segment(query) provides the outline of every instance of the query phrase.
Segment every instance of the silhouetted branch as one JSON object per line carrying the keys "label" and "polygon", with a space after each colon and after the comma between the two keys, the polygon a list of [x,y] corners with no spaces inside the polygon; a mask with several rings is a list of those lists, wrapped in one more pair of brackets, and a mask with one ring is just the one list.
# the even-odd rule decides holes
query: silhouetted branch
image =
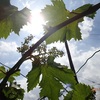
{"label": "silhouetted branch", "polygon": [[78,81],[75,70],[74,66],[71,55],[67,41],[65,41],[65,45],[68,57],[70,66],[72,71],[74,72],[75,76],[74,76],[77,83],[78,83]]}

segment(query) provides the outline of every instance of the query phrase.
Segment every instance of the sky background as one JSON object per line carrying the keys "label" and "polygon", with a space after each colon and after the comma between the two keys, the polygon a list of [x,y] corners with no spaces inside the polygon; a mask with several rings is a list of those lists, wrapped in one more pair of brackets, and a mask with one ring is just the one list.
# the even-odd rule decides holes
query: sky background
{"label": "sky background", "polygon": [[[100,10],[98,10],[96,15],[94,19],[93,20],[89,18],[85,17],[83,22],[79,24],[80,30],[81,28],[82,36],[83,40],[79,41],[74,41],[72,38],[72,40],[68,42],[71,53],[75,68],[76,72],[84,63],[95,51],[100,50]],[[0,62],[1,62],[6,65],[12,67],[18,60],[21,56],[17,51],[17,47],[21,45],[21,42],[23,42],[24,38],[28,36],[29,34],[33,34],[35,37],[36,38],[32,41],[35,42],[40,39],[43,35],[43,31],[42,26],[40,26],[32,24],[33,25],[28,24],[28,26],[24,26],[22,30],[21,28],[20,34],[19,36],[13,33],[5,40],[6,39],[0,39]],[[87,63],[80,71],[77,75],[78,77],[79,82],[84,82],[82,83],[88,84],[95,87],[96,88],[100,88],[100,73],[99,69],[100,65],[100,52],[98,52],[94,57],[90,59]],[[37,12],[38,12],[45,7],[46,4],[51,4],[50,0],[11,0],[11,4],[17,6],[19,9],[20,10],[24,8],[26,6],[34,12],[34,18],[33,22],[36,20],[37,20],[37,24],[39,20],[36,19],[34,19],[38,16]],[[67,9],[70,10],[70,11],[87,3],[95,4],[100,2],[99,0],[64,0]],[[28,93],[25,93],[25,95],[24,100],[37,100],[39,96],[39,91],[38,87]],[[21,66],[21,74],[22,72],[25,76],[31,68],[31,62],[29,61],[25,61]],[[65,52],[66,52],[65,47],[63,43],[58,42],[49,45],[50,47],[55,46],[60,50],[62,50]],[[65,54],[65,56],[61,58],[55,59],[55,61],[56,61],[69,66],[68,60],[67,58],[67,54]],[[17,78],[18,83],[21,83],[23,88],[27,89],[26,88],[26,79],[23,77],[21,76]],[[100,100],[100,91],[97,91],[96,97],[97,95],[97,100]]]}

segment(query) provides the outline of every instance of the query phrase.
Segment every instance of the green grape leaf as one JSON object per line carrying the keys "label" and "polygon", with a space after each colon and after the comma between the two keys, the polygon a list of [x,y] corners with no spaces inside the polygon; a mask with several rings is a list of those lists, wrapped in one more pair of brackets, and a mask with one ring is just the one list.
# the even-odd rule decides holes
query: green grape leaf
{"label": "green grape leaf", "polygon": [[73,94],[73,96],[72,100],[89,100],[87,99],[88,97],[92,92],[90,86],[88,86],[84,84],[77,84],[75,87]]}
{"label": "green grape leaf", "polygon": [[[67,66],[66,69],[64,65],[64,68],[50,67],[49,69],[51,70],[49,70],[52,75],[57,78],[57,79],[65,84],[70,83],[71,85],[75,85],[76,83],[74,76],[74,74],[71,69],[67,69]],[[65,78],[65,76],[66,76],[66,77]]]}
{"label": "green grape leaf", "polygon": [[4,66],[0,66],[0,79],[3,79],[5,76],[6,72]]}
{"label": "green grape leaf", "polygon": [[64,100],[72,100],[73,91],[69,91],[68,93],[64,98]]}
{"label": "green grape leaf", "polygon": [[[82,83],[75,85],[74,89],[67,94],[64,99],[65,100],[90,100],[90,98],[92,98],[93,94],[90,86],[88,86],[84,84],[80,84]],[[91,100],[92,100],[93,99],[91,99]]]}
{"label": "green grape leaf", "polygon": [[[60,24],[60,23],[65,21],[67,16],[68,16],[69,12],[70,11],[66,10],[65,5],[62,0],[55,0],[57,1],[52,0],[53,5],[47,5],[43,10],[42,8],[42,13],[45,20],[46,22],[47,20],[47,24],[45,25],[50,26],[52,27],[57,25]],[[52,42],[57,41],[60,39],[60,41],[63,41],[65,35],[66,29],[65,27],[56,32],[47,39],[46,40],[47,45],[48,44]],[[47,32],[46,29],[45,31]]]}
{"label": "green grape leaf", "polygon": [[53,56],[48,56],[48,57],[47,61],[48,65],[53,65],[55,57]]}
{"label": "green grape leaf", "polygon": [[7,5],[5,6],[10,5],[10,0],[0,0],[0,5]]}
{"label": "green grape leaf", "polygon": [[[75,10],[72,11],[72,13],[76,15],[82,13],[83,11],[87,11],[86,10],[91,8],[92,6],[92,4],[86,4],[80,7]],[[87,15],[87,17],[89,17],[93,19],[95,16],[96,12],[95,12],[92,14]]]}
{"label": "green grape leaf", "polygon": [[[3,79],[6,75],[6,70],[4,66],[0,66],[0,79]],[[16,79],[14,78],[20,75],[20,71],[18,71],[16,72],[10,76],[11,77],[7,80],[10,82],[12,82]]]}
{"label": "green grape leaf", "polygon": [[0,5],[0,38],[7,38],[10,34],[12,32],[16,32],[14,33],[19,34],[19,32],[23,25],[26,25],[29,20],[29,18],[31,14],[30,15],[30,10],[27,8],[21,9],[23,10],[18,11],[18,8],[9,4],[10,5],[5,5],[6,1],[5,4],[3,1],[4,5]]}
{"label": "green grape leaf", "polygon": [[35,86],[36,87],[39,82],[39,79],[41,74],[41,70],[40,66],[36,66],[38,67],[33,68],[27,75],[28,80],[27,81],[28,85],[27,86],[28,91],[32,90]]}
{"label": "green grape leaf", "polygon": [[20,71],[18,71],[16,72],[10,76],[8,80],[10,82],[12,82],[16,79],[14,78],[20,75]]}
{"label": "green grape leaf", "polygon": [[68,66],[62,65],[59,63],[54,62],[55,57],[53,55],[49,55],[51,56],[48,56],[47,60],[47,64],[50,66],[58,68],[66,68]]}
{"label": "green grape leaf", "polygon": [[5,95],[8,99],[9,100],[18,100],[16,99],[20,100],[18,99],[23,100],[25,90],[24,92],[24,89],[20,89],[22,88],[18,89],[14,87],[5,87],[3,91]]}
{"label": "green grape leaf", "polygon": [[[34,61],[32,63],[32,69],[27,75],[28,80],[27,81],[28,85],[27,86],[28,91],[32,90],[32,89],[38,85],[39,85],[41,89],[40,94],[41,97],[44,97],[45,96],[49,98],[50,99],[54,100],[58,100],[58,98],[60,95],[60,90],[64,88],[63,87],[62,83],[65,84],[71,84],[71,85],[73,88],[76,83],[75,79],[74,75],[75,76],[71,69],[67,69],[67,66],[60,65],[59,63],[54,62],[54,58],[56,57],[54,57],[51,55],[50,54],[47,58],[47,61],[44,63],[41,62],[42,58],[40,60],[40,57],[36,55],[35,57],[34,55]],[[61,66],[60,68],[58,67]],[[39,76],[41,75],[42,77]],[[56,96],[53,96],[54,95]]]}
{"label": "green grape leaf", "polygon": [[59,94],[60,91],[63,87],[61,83],[61,82],[65,84],[69,83],[73,85],[75,85],[76,81],[75,81],[73,72],[69,69],[68,70],[66,66],[66,68],[61,68],[53,67],[46,65],[41,67],[42,79],[39,85],[40,85],[41,89],[40,96],[42,96],[40,97],[45,96],[52,100],[58,100]]}
{"label": "green grape leaf", "polygon": [[18,34],[20,30],[20,27],[21,29],[23,25],[26,25],[29,20],[30,14],[30,10],[29,9],[25,7],[25,8],[20,11],[19,11],[15,13],[11,16],[11,20],[13,25],[12,26],[12,31],[13,31]]}
{"label": "green grape leaf", "polygon": [[[43,10],[42,8],[42,12],[41,12],[44,17],[45,21],[47,22],[46,25],[46,26],[51,27],[53,27],[65,21],[66,20],[67,20],[75,16],[79,13],[81,13],[86,10],[90,8],[89,7],[93,6],[89,4],[87,4],[81,7],[76,9],[77,10],[74,10],[71,12],[67,10],[63,1],[64,0],[52,0],[52,5],[47,5]],[[65,42],[65,37],[67,40],[71,40],[73,37],[75,40],[79,40],[82,39],[81,36],[80,30],[78,26],[78,23],[83,21],[83,18],[82,18],[78,20],[77,20],[70,24],[60,29],[48,38],[46,39],[46,43],[49,44],[52,42],[58,41],[59,40],[63,42]],[[47,33],[48,29],[47,31],[44,27],[45,33]],[[94,16],[89,16],[92,17]]]}
{"label": "green grape leaf", "polygon": [[42,87],[40,94],[41,97],[45,96],[52,100],[58,100],[60,89],[64,88],[63,87],[61,83],[55,78],[54,79],[54,75],[53,77],[50,71],[50,68],[47,66],[43,66],[42,68],[41,66],[42,80],[39,85],[40,85],[41,89]]}
{"label": "green grape leaf", "polygon": [[82,6],[76,9],[77,10],[72,10],[72,13],[77,14],[81,13],[81,12],[85,11],[91,7],[93,6],[90,4],[86,4]]}
{"label": "green grape leaf", "polygon": [[16,77],[20,75],[20,71],[18,71],[13,74],[10,76]]}

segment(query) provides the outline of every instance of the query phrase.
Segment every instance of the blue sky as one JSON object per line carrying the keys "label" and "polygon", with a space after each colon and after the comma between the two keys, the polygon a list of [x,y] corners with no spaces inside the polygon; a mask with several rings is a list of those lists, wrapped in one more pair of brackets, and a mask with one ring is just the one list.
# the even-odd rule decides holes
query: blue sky
{"label": "blue sky", "polygon": [[[82,64],[86,61],[86,59],[90,57],[95,51],[100,49],[100,41],[99,43],[100,37],[100,10],[98,10],[95,18],[93,19],[95,20],[89,19],[85,17],[83,22],[79,25],[81,29],[82,33],[83,40],[79,41],[74,41],[72,38],[72,40],[68,42],[74,63],[76,71],[77,71]],[[39,32],[38,29],[34,31],[31,31],[32,27],[28,26],[24,26],[22,30],[21,28],[20,34],[19,36],[13,33],[5,40],[6,39],[0,39],[0,62],[4,63],[4,64],[12,67],[18,60],[21,56],[17,51],[17,49],[16,49],[21,43],[24,39],[24,38],[30,34],[34,34],[36,37],[35,42],[44,35],[43,34],[42,26]],[[81,71],[77,74],[80,82],[83,82],[92,86],[98,87],[100,86],[96,85],[98,83],[100,83],[99,81],[100,79],[99,67],[100,63],[99,58],[100,60],[100,53],[98,53],[92,58],[91,58]],[[19,8],[19,10],[25,7],[26,6],[30,8],[30,9],[34,11],[38,11],[43,8],[46,4],[50,4],[51,3],[50,0],[11,0],[11,3]],[[64,0],[67,9],[71,11],[71,10],[75,9],[80,6],[87,3],[95,4],[99,2],[100,2],[99,0]],[[37,99],[39,95],[38,94],[39,90],[38,87],[34,90],[29,92],[28,95],[26,92],[24,100],[35,100]],[[31,65],[30,61],[27,61],[22,64],[21,69],[21,71],[25,76],[30,69],[31,69]],[[57,48],[64,51],[65,53],[64,44],[59,42],[57,43],[51,44],[48,46],[55,46],[55,44]],[[21,83],[23,88],[26,88],[26,83],[25,85],[26,79],[21,76],[16,80],[20,83]],[[69,65],[67,57],[67,55],[64,56],[64,57],[60,59],[59,59],[54,60],[60,62],[61,60],[62,64]],[[97,91],[97,100],[99,100],[100,98],[99,93],[100,95],[100,91]],[[93,84],[93,83],[91,81],[93,81],[97,83]],[[88,80],[92,80],[90,81]]]}

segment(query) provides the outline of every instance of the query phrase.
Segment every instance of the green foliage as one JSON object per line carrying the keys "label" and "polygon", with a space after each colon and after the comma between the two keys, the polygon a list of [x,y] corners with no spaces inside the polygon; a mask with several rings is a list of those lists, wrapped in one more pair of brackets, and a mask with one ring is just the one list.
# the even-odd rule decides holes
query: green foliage
{"label": "green foliage", "polygon": [[2,5],[9,6],[10,4],[10,0],[0,0],[0,5]]}
{"label": "green foliage", "polygon": [[[67,10],[63,1],[64,0],[52,0],[52,5],[46,5],[46,6],[43,10],[42,8],[42,13],[46,22],[47,22],[46,25],[47,26],[52,27],[57,25],[65,21],[66,20],[67,20],[75,16],[80,13],[82,13],[82,12],[87,10],[88,9],[92,6],[91,4],[87,4],[81,7],[76,9],[77,10],[74,10],[71,12]],[[51,43],[52,42],[58,41],[59,40],[64,42],[66,37],[66,40],[71,40],[73,37],[75,40],[79,40],[81,39],[81,35],[80,30],[78,26],[78,23],[83,21],[83,18],[82,18],[80,19],[79,19],[70,24],[65,27],[64,27],[53,34],[53,35],[46,39],[47,44]],[[93,18],[94,14],[90,15],[92,16],[87,16]],[[45,33],[48,31],[48,29],[47,31],[44,27],[45,31]]]}
{"label": "green foliage", "polygon": [[41,69],[40,66],[36,66],[36,68],[34,68],[29,72],[27,76],[28,80],[27,83],[28,81],[28,87],[27,85],[28,91],[29,91],[33,89],[35,87],[36,87],[39,82],[40,77],[41,73]]}
{"label": "green foliage", "polygon": [[25,90],[20,88],[18,89],[14,87],[6,87],[3,91],[5,95],[7,98],[7,100],[23,100],[24,94],[25,91],[23,91]]}
{"label": "green foliage", "polygon": [[[11,78],[9,78],[6,86],[3,90],[4,95],[7,99],[8,100],[16,100],[21,99],[22,100],[24,95],[24,89],[20,88],[20,85],[15,82],[13,81],[15,81],[15,77],[19,76],[20,75],[20,71],[18,71],[16,72],[9,77]],[[0,66],[0,80],[1,80],[6,76],[7,72],[5,68],[3,67],[5,66]]]}
{"label": "green foliage", "polygon": [[92,7],[92,4],[86,4],[80,7],[75,10],[72,10],[73,15],[74,14],[78,14],[83,12],[84,11],[85,11],[91,7]]}
{"label": "green foliage", "polygon": [[[54,61],[56,57],[61,57],[65,54],[64,53],[63,51],[59,51],[56,47],[52,47],[51,49],[48,49],[45,43],[44,43],[39,46],[38,47],[38,48],[34,50],[33,54],[26,58],[32,60],[32,67],[31,71],[27,74],[27,85],[28,93],[31,89],[32,91],[37,85],[40,86],[41,91],[40,92],[40,97],[47,97],[51,100],[58,100],[59,96],[60,98],[60,93],[63,88],[64,90],[64,85],[69,84],[71,84],[71,87],[72,91],[69,91],[65,98],[65,100],[78,100],[76,99],[72,99],[72,97],[75,98],[77,93],[80,97],[82,93],[82,97],[85,98],[85,97],[90,98],[92,94],[90,94],[91,92],[91,90],[89,86],[78,84],[76,86],[75,76],[71,69],[68,69],[67,66],[62,65],[59,63],[57,63]],[[26,38],[25,39],[23,43],[22,41],[22,46],[17,48],[20,53],[24,53],[28,50],[30,42],[33,38],[33,36],[31,35]],[[84,89],[88,90],[87,91],[86,94],[83,93]],[[27,45],[28,48],[26,49],[23,47]],[[33,43],[32,45],[34,45]],[[82,92],[79,92],[80,91]]]}
{"label": "green foliage", "polygon": [[0,80],[4,78],[5,76],[5,70],[4,66],[0,66]]}
{"label": "green foliage", "polygon": [[[64,68],[58,68],[54,66],[52,66],[45,64],[47,65],[36,66],[38,67],[34,68],[29,72],[27,76],[28,78],[28,91],[32,90],[33,88],[37,86],[38,83],[41,89],[40,96],[42,96],[40,97],[45,96],[52,100],[58,100],[58,98],[60,94],[59,94],[61,89],[63,89],[63,85],[61,83],[65,84],[69,83],[73,85],[75,85],[76,81],[75,81],[73,72],[69,69],[66,68],[68,67]],[[39,81],[40,77],[41,74],[42,76],[41,81]]]}
{"label": "green foliage", "polygon": [[32,39],[33,39],[33,35],[28,36],[27,38],[25,38],[24,42],[21,42],[21,47],[17,47],[17,51],[23,55],[30,47],[29,44]]}
{"label": "green foliage", "polygon": [[[34,63],[34,64],[38,64],[40,62],[42,63],[40,64],[46,63],[49,55],[50,56],[51,56],[55,58],[56,57],[62,57],[64,54],[64,52],[57,49],[56,47],[52,47],[51,49],[47,49],[47,46],[45,42],[44,42],[34,50],[32,55],[29,55],[31,56],[26,59],[30,58],[28,59],[33,58],[35,60]],[[28,51],[29,48],[31,48],[31,46],[35,45],[33,44],[30,45],[31,40],[33,39],[33,35],[28,36],[27,38],[25,38],[24,42],[21,43],[21,47],[17,47],[17,51],[23,55],[26,51]],[[37,60],[41,60],[39,61]],[[38,63],[36,62],[38,61]]]}
{"label": "green foliage", "polygon": [[[33,53],[33,54],[28,57],[28,58],[32,60],[32,69],[27,75],[27,79],[28,77],[27,84],[28,82],[27,87],[28,91],[32,90],[32,89],[38,85],[39,85],[41,89],[40,94],[41,97],[45,96],[49,98],[50,99],[54,100],[58,100],[58,98],[60,94],[60,90],[64,88],[63,87],[62,83],[65,84],[69,83],[72,84],[73,87],[75,83],[76,85],[76,83],[73,72],[69,69],[67,69],[67,66],[62,65],[59,63],[57,63],[54,61],[56,57],[62,57],[64,54],[64,52],[59,50],[55,47],[53,47],[50,49],[47,48],[45,43],[41,44]],[[23,49],[24,45],[28,44],[31,40],[28,39],[30,38],[25,38],[25,41],[23,42],[21,47],[18,47],[19,52],[23,53],[19,50],[22,49]],[[29,42],[24,42],[27,40]],[[43,75],[42,76],[42,77],[39,76]],[[34,45],[33,43],[32,45]],[[27,51],[26,49],[25,51]],[[53,96],[54,95],[56,96]]]}
{"label": "green foliage", "polygon": [[50,72],[56,79],[57,77],[57,81],[58,80],[65,84],[68,83],[72,84],[73,85],[77,84],[76,83],[74,76],[74,74],[71,69],[67,69],[67,65],[65,68],[65,66],[63,67],[62,65],[62,68],[58,68],[54,66],[55,67],[50,67],[49,70],[50,68]]}
{"label": "green foliage", "polygon": [[75,89],[73,93],[73,100],[77,100],[77,99],[81,100],[85,100],[90,99],[89,96],[91,96],[92,92],[91,88],[89,88],[91,87],[84,84],[79,84],[75,86]]}
{"label": "green foliage", "polygon": [[[7,72],[5,68],[3,67],[5,66],[0,66],[0,80],[4,78],[5,77]],[[14,78],[20,75],[20,71],[18,71],[16,72],[10,76],[9,80],[7,81],[12,82],[16,79]]]}
{"label": "green foliage", "polygon": [[[71,12],[74,16],[83,12],[84,11],[88,10],[86,9],[92,9],[90,8],[94,5],[90,4],[86,4],[80,7],[75,10],[71,10],[73,11]],[[87,17],[89,17],[93,19],[95,16],[96,12],[95,12],[92,14],[87,15]]]}
{"label": "green foliage", "polygon": [[30,10],[27,8],[21,9],[23,10],[18,11],[18,8],[14,6],[11,5],[9,0],[3,0],[5,1],[1,0],[0,3],[1,1],[0,8],[0,38],[7,38],[10,34],[12,32],[16,32],[14,33],[19,34],[20,28],[22,28],[23,25],[26,25],[29,20],[30,14]]}
{"label": "green foliage", "polygon": [[20,71],[18,71],[16,72],[10,76],[9,80],[7,81],[12,82],[16,79],[14,78],[20,76]]}
{"label": "green foliage", "polygon": [[72,100],[73,91],[68,91],[67,95],[64,97],[64,100]]}
{"label": "green foliage", "polygon": [[42,79],[39,85],[40,85],[41,89],[40,96],[43,97],[45,96],[52,100],[58,100],[60,89],[64,88],[63,87],[60,82],[61,81],[57,80],[55,76],[52,76],[54,75],[50,72],[53,70],[56,70],[49,66],[43,66],[41,67]]}
{"label": "green foliage", "polygon": [[65,100],[94,100],[95,96],[93,95],[95,95],[92,91],[91,87],[84,84],[80,84],[82,83],[75,85],[74,89],[68,93],[64,99]]}
{"label": "green foliage", "polygon": [[27,24],[28,21],[29,23],[30,11],[28,8],[25,8],[20,11],[16,12],[11,16],[12,26],[12,31],[13,31],[18,34],[19,34],[20,28],[22,28],[22,26]]}
{"label": "green foliage", "polygon": [[[27,88],[29,92],[31,90],[38,85],[40,86],[40,97],[48,97],[48,99],[53,100],[57,100],[59,99],[61,90],[64,89],[64,85],[69,84],[71,84],[71,87],[72,91],[66,91],[68,92],[64,99],[65,100],[93,100],[94,98],[94,94],[91,89],[90,86],[86,86],[85,84],[76,84],[75,77],[73,76],[75,76],[71,69],[68,69],[67,66],[61,65],[61,64],[54,61],[56,57],[62,57],[64,54],[64,52],[59,50],[58,51],[56,47],[54,47],[48,50],[46,45],[47,44],[43,43],[34,50],[33,54],[29,55],[25,60],[30,59],[32,62],[32,69],[27,75]],[[18,8],[10,4],[10,0],[0,0],[0,38],[7,38],[11,32],[16,32],[14,33],[19,34],[20,28],[24,25],[29,21],[30,14],[30,10],[27,8],[25,8],[18,12]],[[51,27],[53,27],[69,19],[86,10],[91,8],[92,6],[91,4],[87,4],[76,9],[71,12],[67,10],[63,1],[64,0],[50,0],[52,1],[52,5],[48,5],[43,9],[42,10],[42,14],[44,15],[46,23],[46,26]],[[81,35],[80,30],[78,27],[78,23],[84,20],[81,18],[66,26],[56,32],[45,41],[48,43],[54,42],[59,40],[64,42],[66,39],[69,40],[73,38],[76,40],[80,40],[81,39]],[[3,90],[3,91],[4,96],[9,100],[22,100],[24,95],[24,91],[20,86],[20,85],[15,83],[14,81],[16,76],[20,76],[20,71],[18,71],[13,74],[12,74],[8,80],[7,84]],[[33,39],[32,35],[27,38],[26,37],[24,42],[22,42],[22,46],[17,48],[19,52],[23,55],[30,47],[34,45],[29,46],[29,42]],[[7,74],[8,70],[5,69],[4,66],[0,66],[0,80],[2,81]],[[92,15],[88,15],[88,17],[93,18],[95,14],[90,14]],[[46,34],[48,30],[45,29]],[[2,91],[0,91],[1,94],[2,92]]]}
{"label": "green foliage", "polygon": [[[54,49],[48,50],[52,56],[47,56],[47,53],[45,56],[45,54],[47,51],[45,51],[45,53],[42,52],[43,53],[42,58],[40,53],[37,57],[37,54],[35,58],[34,56],[34,61],[32,62],[32,66],[33,66],[31,71],[29,72],[27,76],[28,80],[27,83],[28,81],[28,91],[32,90],[32,89],[38,85],[42,88],[41,89],[40,96],[43,97],[41,96],[46,96],[51,99],[53,100],[57,100],[58,99],[60,90],[63,88],[62,84],[59,82],[65,83],[63,84],[70,83],[74,85],[76,82],[74,78],[74,76],[73,72],[69,69],[67,69],[67,66],[60,65],[59,63],[54,62],[55,56],[53,56],[54,52],[51,52]],[[42,50],[45,46],[43,45],[41,46],[40,46],[39,50],[41,51],[41,48]],[[42,76],[41,81],[39,81],[40,77],[41,74]],[[55,50],[57,50],[55,54],[56,54],[58,50],[55,47]],[[58,67],[60,66],[61,68]],[[41,60],[40,58],[41,56]],[[47,59],[44,59],[45,58]],[[56,96],[53,96],[54,95]]]}

